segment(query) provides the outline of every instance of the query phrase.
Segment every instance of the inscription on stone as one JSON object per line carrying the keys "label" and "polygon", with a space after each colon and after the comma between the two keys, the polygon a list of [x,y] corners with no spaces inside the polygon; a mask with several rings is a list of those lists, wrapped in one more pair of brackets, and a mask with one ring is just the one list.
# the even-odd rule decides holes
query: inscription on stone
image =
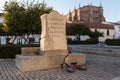
{"label": "inscription on stone", "polygon": [[66,28],[65,30],[66,24],[66,18],[58,13],[59,12],[54,11],[56,12],[49,13],[51,14],[46,14],[41,17],[42,23],[42,28],[41,43],[41,49],[42,47],[41,51],[43,48],[43,50],[47,49],[45,50],[65,50],[67,49],[66,36]]}
{"label": "inscription on stone", "polygon": [[60,37],[64,36],[63,33],[65,33],[64,30],[64,28],[61,28],[66,24],[61,21],[64,21],[64,19],[52,18],[48,18],[48,34],[49,32],[50,36],[55,37]]}

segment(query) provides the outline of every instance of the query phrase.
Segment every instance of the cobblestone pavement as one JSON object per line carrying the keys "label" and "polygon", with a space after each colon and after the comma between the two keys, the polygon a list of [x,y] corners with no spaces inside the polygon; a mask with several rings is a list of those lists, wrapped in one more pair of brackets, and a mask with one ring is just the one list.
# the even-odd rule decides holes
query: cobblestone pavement
{"label": "cobblestone pavement", "polygon": [[67,73],[64,68],[62,71],[62,69],[58,69],[42,70],[38,71],[30,72],[23,73],[18,70],[15,66],[15,60],[0,60],[0,80],[112,80],[113,78],[118,77],[120,76],[120,57],[103,56],[99,55],[95,55],[87,54],[87,68],[89,68],[85,71],[81,71],[77,70],[73,73]]}

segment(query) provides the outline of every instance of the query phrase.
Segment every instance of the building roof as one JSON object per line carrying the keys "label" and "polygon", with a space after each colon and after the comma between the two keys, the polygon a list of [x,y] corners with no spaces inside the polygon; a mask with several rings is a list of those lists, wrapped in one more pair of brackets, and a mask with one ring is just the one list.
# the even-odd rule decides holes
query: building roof
{"label": "building roof", "polygon": [[[114,25],[107,24],[101,23],[89,22],[84,22],[83,24],[90,28],[99,29],[114,29]],[[69,26],[74,22],[67,22],[67,26]]]}
{"label": "building roof", "polygon": [[103,24],[112,25],[120,25],[120,22],[102,22]]}
{"label": "building roof", "polygon": [[105,24],[92,22],[85,22],[82,24],[84,24],[90,28],[103,29],[114,29],[114,26],[112,25]]}

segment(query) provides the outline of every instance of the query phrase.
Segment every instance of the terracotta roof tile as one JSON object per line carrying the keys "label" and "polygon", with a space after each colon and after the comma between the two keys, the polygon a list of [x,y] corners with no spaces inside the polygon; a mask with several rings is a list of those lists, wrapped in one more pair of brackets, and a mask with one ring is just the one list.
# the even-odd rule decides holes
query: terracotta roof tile
{"label": "terracotta roof tile", "polygon": [[114,29],[114,26],[112,25],[105,24],[99,23],[89,22],[85,22],[82,24],[84,24],[90,28],[103,29]]}

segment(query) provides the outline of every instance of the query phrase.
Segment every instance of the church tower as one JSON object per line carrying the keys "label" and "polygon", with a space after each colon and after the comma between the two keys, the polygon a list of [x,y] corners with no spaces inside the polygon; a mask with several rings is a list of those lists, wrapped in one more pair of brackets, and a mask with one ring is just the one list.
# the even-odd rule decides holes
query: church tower
{"label": "church tower", "polygon": [[76,7],[74,5],[74,9],[75,13],[73,19],[74,22],[78,22],[78,16]]}
{"label": "church tower", "polygon": [[72,21],[72,17],[70,9],[69,12],[69,21]]}

